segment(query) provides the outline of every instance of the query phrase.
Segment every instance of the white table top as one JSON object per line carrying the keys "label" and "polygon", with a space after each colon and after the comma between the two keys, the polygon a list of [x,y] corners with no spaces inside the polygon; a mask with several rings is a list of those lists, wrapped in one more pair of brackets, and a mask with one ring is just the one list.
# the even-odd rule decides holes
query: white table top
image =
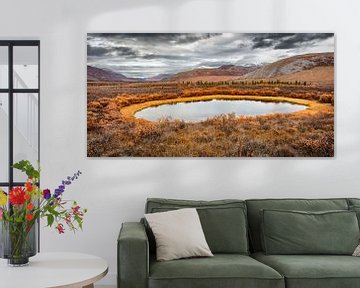
{"label": "white table top", "polygon": [[30,258],[29,265],[22,267],[11,267],[7,266],[7,260],[0,259],[0,288],[45,288],[52,287],[75,288],[89,285],[101,279],[107,274],[108,268],[108,264],[104,259],[94,256],[85,254],[64,252],[66,253],[39,253],[35,256]]}

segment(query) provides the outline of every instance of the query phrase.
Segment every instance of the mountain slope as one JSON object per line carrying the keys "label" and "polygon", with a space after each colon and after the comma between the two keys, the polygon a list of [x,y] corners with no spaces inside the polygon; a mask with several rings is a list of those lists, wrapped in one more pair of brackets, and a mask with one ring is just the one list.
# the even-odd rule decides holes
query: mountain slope
{"label": "mountain slope", "polygon": [[128,78],[125,76],[119,73],[114,72],[109,70],[102,69],[88,65],[87,68],[87,81],[110,81],[108,82],[115,81],[113,82],[122,81],[130,81],[133,79]]}
{"label": "mountain slope", "polygon": [[[277,78],[286,75],[307,71],[317,67],[334,67],[334,53],[312,53],[310,54],[299,55],[280,60],[257,69],[245,75],[245,79],[256,79]],[[302,77],[306,76],[306,73],[302,73]]]}
{"label": "mountain slope", "polygon": [[199,80],[206,81],[223,81],[235,79],[248,73],[254,70],[256,68],[253,66],[249,67],[230,65],[224,65],[217,68],[198,68],[188,71],[181,72],[174,75],[168,78],[171,81],[201,81]]}
{"label": "mountain slope", "polygon": [[311,69],[298,72],[277,77],[280,81],[288,81],[292,82],[299,81],[305,81],[313,83],[321,84],[326,85],[333,85],[334,81],[334,66],[318,66],[320,67],[315,67]]}

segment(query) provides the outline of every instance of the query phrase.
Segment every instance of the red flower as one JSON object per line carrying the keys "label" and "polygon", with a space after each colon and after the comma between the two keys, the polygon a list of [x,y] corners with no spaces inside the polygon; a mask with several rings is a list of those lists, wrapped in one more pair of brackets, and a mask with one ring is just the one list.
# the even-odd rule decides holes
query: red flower
{"label": "red flower", "polygon": [[80,206],[74,206],[76,207],[72,207],[73,213],[75,215],[79,214],[79,212]]}
{"label": "red flower", "polygon": [[33,219],[33,215],[32,214],[28,214],[27,216],[26,214],[26,219],[27,221],[31,221]]}
{"label": "red flower", "polygon": [[26,199],[24,200],[29,200],[31,197],[31,195],[27,193],[26,193],[24,197]]}
{"label": "red flower", "polygon": [[24,204],[26,200],[25,195],[25,189],[22,187],[13,187],[10,192],[9,194],[9,198],[10,204],[15,205],[19,205]]}
{"label": "red flower", "polygon": [[34,207],[35,206],[31,203],[29,203],[28,205],[27,203],[26,209],[29,210],[33,209]]}
{"label": "red flower", "polygon": [[63,234],[65,230],[63,226],[63,224],[59,223],[55,228],[57,229],[59,234]]}
{"label": "red flower", "polygon": [[69,214],[67,214],[65,218],[65,221],[68,226],[71,222],[71,215]]}

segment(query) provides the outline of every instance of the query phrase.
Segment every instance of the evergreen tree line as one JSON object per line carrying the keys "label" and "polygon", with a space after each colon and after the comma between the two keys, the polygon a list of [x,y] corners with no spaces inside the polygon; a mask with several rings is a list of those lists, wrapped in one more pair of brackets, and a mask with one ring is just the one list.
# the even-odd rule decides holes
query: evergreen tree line
{"label": "evergreen tree line", "polygon": [[257,85],[294,85],[298,86],[299,85],[306,86],[310,84],[306,81],[291,81],[269,80],[262,80],[240,81],[219,81],[215,82],[203,81],[200,80],[195,82],[189,81],[182,81],[182,84],[189,86],[205,86],[212,87],[210,86],[230,85],[254,86]]}

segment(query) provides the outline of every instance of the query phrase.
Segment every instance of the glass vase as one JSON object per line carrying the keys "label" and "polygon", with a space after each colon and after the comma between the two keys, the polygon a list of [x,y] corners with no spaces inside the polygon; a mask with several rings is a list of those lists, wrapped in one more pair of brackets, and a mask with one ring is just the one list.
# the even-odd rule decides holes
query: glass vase
{"label": "glass vase", "polygon": [[36,223],[30,227],[28,222],[13,222],[1,221],[1,230],[0,257],[8,260],[8,266],[23,266],[28,265],[29,261],[29,257],[36,255],[37,249],[37,239],[36,235],[37,225]]}

